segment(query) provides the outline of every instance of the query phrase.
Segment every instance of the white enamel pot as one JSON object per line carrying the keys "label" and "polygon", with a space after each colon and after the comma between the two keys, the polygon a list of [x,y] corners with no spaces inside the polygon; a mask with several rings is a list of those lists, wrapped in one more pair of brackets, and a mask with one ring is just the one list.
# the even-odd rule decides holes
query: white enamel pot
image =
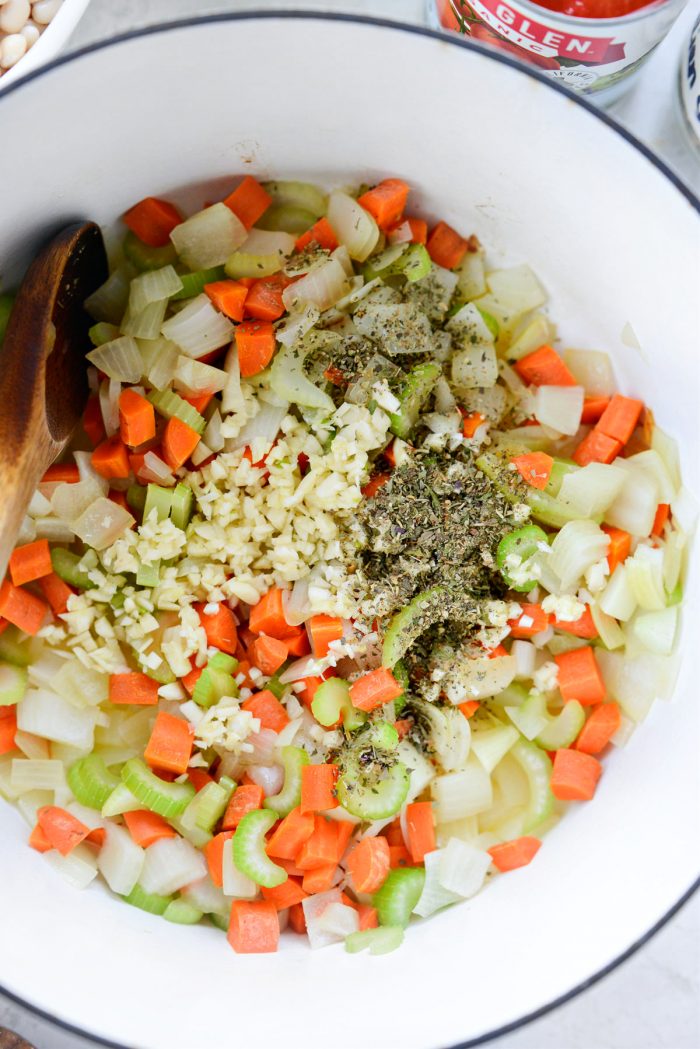
{"label": "white enamel pot", "polygon": [[[238,173],[315,179],[330,186],[398,175],[410,180],[423,213],[480,236],[494,261],[529,262],[546,284],[563,345],[604,349],[613,355],[620,388],[652,404],[657,421],[679,440],[686,484],[698,494],[698,344],[699,206],[654,158],[608,119],[508,58],[423,30],[336,16],[241,16],[205,19],[138,34],[60,61],[10,88],[0,98],[0,131],[14,146],[2,156],[0,254],[2,281],[10,286],[48,230],[81,215],[107,224],[142,196],[213,180],[226,187]],[[694,888],[700,869],[699,711],[697,689],[698,557],[689,566],[680,674],[672,703],[658,704],[627,747],[610,755],[594,802],[575,807],[550,834],[532,866],[496,879],[477,897],[410,928],[402,950],[381,958],[348,955],[339,947],[314,952],[291,936],[274,956],[236,956],[215,928],[174,926],[115,900],[101,885],[74,891],[26,844],[29,830],[16,810],[0,803],[2,929],[0,933],[0,985],[11,995],[66,1024],[119,1045],[165,1049],[242,1047],[424,1049],[475,1043],[563,1000],[617,963],[668,917]]]}

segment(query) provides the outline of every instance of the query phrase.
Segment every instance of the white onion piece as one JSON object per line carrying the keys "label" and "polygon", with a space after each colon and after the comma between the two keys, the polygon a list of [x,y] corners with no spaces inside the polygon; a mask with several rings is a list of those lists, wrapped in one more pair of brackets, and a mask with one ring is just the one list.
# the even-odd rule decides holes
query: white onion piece
{"label": "white onion piece", "polygon": [[172,266],[168,265],[159,269],[146,271],[133,278],[130,285],[129,304],[129,311],[135,315],[144,311],[149,305],[167,300],[181,290],[183,286],[182,281]]}
{"label": "white onion piece", "polygon": [[659,427],[655,425],[652,432],[651,446],[660,456],[663,461],[675,490],[679,490],[681,486],[680,460],[677,443],[674,439],[670,437]]}
{"label": "white onion piece", "polygon": [[248,232],[245,226],[224,203],[216,203],[192,216],[173,229],[170,238],[180,258],[193,270],[211,268],[222,264],[248,239]]}
{"label": "white onion piece", "polygon": [[201,439],[195,448],[191,456],[191,460],[194,466],[198,466],[211,456],[213,454],[213,450],[206,445],[203,439]]}
{"label": "white onion piece", "polygon": [[205,914],[216,913],[225,913],[228,905],[221,888],[214,885],[209,876],[208,876],[191,883],[182,890],[181,895],[194,906]]}
{"label": "white onion piece", "polygon": [[97,550],[102,550],[109,546],[134,523],[134,519],[130,513],[122,507],[107,498],[101,497],[94,502],[75,520],[71,524],[75,534],[87,544]]}
{"label": "white onion piece", "polygon": [[631,628],[636,638],[646,650],[662,655],[670,655],[673,651],[677,631],[678,615],[678,606],[672,606],[656,611],[640,612],[631,623]]}
{"label": "white onion piece", "polygon": [[582,517],[595,517],[608,509],[620,492],[628,477],[624,470],[614,465],[592,462],[582,468],[566,474],[563,479],[557,499]]}
{"label": "white onion piece", "polygon": [[608,354],[600,351],[566,349],[562,355],[564,361],[579,385],[583,386],[588,396],[602,397],[611,396],[616,392],[616,385],[611,360]]}
{"label": "white onion piece", "polygon": [[608,652],[599,647],[596,651],[596,657],[609,697],[618,701],[624,713],[636,723],[642,722],[656,699],[668,699],[672,692],[677,672],[677,664],[675,658],[642,651],[634,656],[624,652]]}
{"label": "white onion piece", "polygon": [[410,770],[410,782],[405,804],[414,801],[436,777],[436,770],[433,764],[407,740],[402,740],[396,751],[397,758]]}
{"label": "white onion piece", "polygon": [[150,451],[145,454],[143,465],[139,472],[140,478],[160,485],[169,486],[176,484],[176,479],[165,462],[153,452]]}
{"label": "white onion piece", "polygon": [[92,465],[90,452],[82,451],[74,451],[73,456],[79,471],[80,481],[92,480],[104,496],[109,491],[109,481],[96,472]]}
{"label": "white onion piece", "polygon": [[664,555],[662,549],[639,545],[634,555],[626,560],[627,578],[631,592],[640,608],[649,611],[660,611],[666,607],[666,597],[664,585]]}
{"label": "white onion piece", "polygon": [[531,643],[525,640],[517,639],[512,643],[510,654],[515,658],[516,664],[516,668],[515,679],[526,679],[531,678],[536,666],[536,649]]}
{"label": "white onion piece", "polygon": [[[302,903],[310,945],[314,949],[329,945],[343,940],[347,934],[328,931],[324,928],[320,921],[325,911],[332,906],[343,906],[340,889],[335,888],[323,893],[318,893],[312,896],[308,896]],[[350,908],[345,908],[353,911],[358,922],[357,912]],[[359,925],[355,924],[355,931]]]}
{"label": "white onion piece", "polygon": [[224,369],[227,375],[227,381],[222,393],[222,413],[228,414],[245,411],[245,400],[242,393],[239,360],[236,346],[234,341],[230,347],[225,358]]}
{"label": "white onion piece", "polygon": [[406,353],[430,353],[433,345],[432,329],[427,316],[415,303],[385,303],[370,301],[354,314],[354,324],[359,333],[379,343],[383,352],[391,356]]}
{"label": "white onion piece", "polygon": [[279,679],[282,684],[290,684],[307,677],[320,675],[325,667],[324,662],[316,659],[313,656],[309,655],[300,658],[292,663],[284,670]]}
{"label": "white onion piece", "polygon": [[125,335],[103,344],[90,352],[86,355],[87,359],[110,378],[126,383],[135,383],[140,380],[143,372],[143,364],[138,345],[133,337]]}
{"label": "white onion piece", "polygon": [[677,489],[667,469],[663,459],[658,452],[650,448],[631,456],[625,460],[628,465],[641,470],[654,480],[657,486],[659,502],[671,504],[677,493]]}
{"label": "white onion piece", "polygon": [[[12,790],[16,796],[38,790],[45,790],[60,791],[66,786],[65,771],[62,762],[55,759],[21,759],[16,757],[11,759],[9,783]],[[34,733],[25,733],[30,736]]]}
{"label": "white onion piece", "polygon": [[484,264],[484,257],[481,251],[467,251],[457,273],[458,285],[460,293],[464,300],[468,301],[483,295],[487,292],[487,288]]}
{"label": "white onion piece", "polygon": [[44,858],[73,888],[84,889],[97,877],[97,859],[87,846],[80,844],[64,857],[55,850],[51,850],[44,854]]}
{"label": "white onion piece", "polygon": [[121,384],[116,380],[110,379],[102,381],[98,393],[101,412],[106,434],[109,438],[119,431],[119,398],[121,391]]}
{"label": "white onion piece", "polygon": [[[279,765],[249,765],[246,770],[249,776],[258,786],[262,788],[266,797],[272,796],[280,792],[284,781],[284,769]],[[277,739],[274,740],[276,745]]]}
{"label": "white onion piece", "polygon": [[344,244],[340,244],[338,248],[331,252],[330,258],[339,262],[348,278],[353,278],[355,274],[353,263],[347,248]]}
{"label": "white onion piece", "polygon": [[158,390],[162,390],[170,386],[173,380],[178,362],[181,356],[179,348],[170,340],[163,338],[144,340],[139,341],[139,347],[143,362],[143,374],[150,384]]}
{"label": "white onion piece", "polygon": [[446,414],[454,410],[456,406],[456,401],[448,382],[442,374],[436,382],[434,390],[435,398],[435,407],[438,412]]}
{"label": "white onion piece", "polygon": [[472,750],[487,773],[491,773],[519,738],[519,730],[513,726],[502,724],[472,732]]}
{"label": "white onion piece", "polygon": [[516,670],[516,660],[509,655],[495,658],[483,657],[462,659],[451,668],[443,681],[443,685],[447,698],[455,705],[470,699],[484,699],[498,694],[513,681]]}
{"label": "white onion piece", "polygon": [[329,904],[321,913],[318,919],[318,927],[323,933],[336,936],[340,939],[345,939],[348,935],[359,930],[359,916],[356,909],[340,902]]}
{"label": "white onion piece", "polygon": [[222,888],[225,896],[240,899],[254,899],[258,893],[258,887],[253,880],[242,873],[235,864],[232,841],[228,840],[224,845],[222,856]]}
{"label": "white onion piece", "polygon": [[378,244],[380,233],[374,218],[353,198],[341,191],[333,191],[329,198],[327,217],[340,243],[345,245],[351,258],[356,261],[364,262]]}
{"label": "white onion piece", "polygon": [[[223,449],[225,441],[221,431],[222,425],[222,419],[219,411],[215,410],[210,418],[201,440],[200,444],[205,442],[208,452],[218,452]],[[198,461],[203,461],[203,458]]]}
{"label": "white onion piece", "polygon": [[86,310],[95,320],[118,325],[121,320],[128,301],[130,286],[130,279],[125,269],[117,268],[110,275],[104,284],[85,300],[84,305]]}
{"label": "white onion piece", "polygon": [[686,543],[686,536],[681,532],[674,530],[667,537],[664,547],[664,556],[663,575],[665,588],[670,593],[674,590],[679,580],[683,564],[683,554]]}
{"label": "white onion piece", "polygon": [[435,803],[437,823],[449,822],[480,813],[491,807],[493,800],[492,780],[474,754],[470,756],[464,769],[439,776],[431,783],[431,792]]}
{"label": "white onion piece", "polygon": [[444,888],[440,881],[441,862],[444,850],[436,849],[424,856],[425,879],[422,893],[412,912],[422,917],[427,917],[444,907],[459,901],[460,896]]}
{"label": "white onion piece", "polygon": [[618,564],[599,598],[598,603],[603,613],[617,620],[626,621],[631,618],[637,606],[637,602],[630,585],[626,564]]}
{"label": "white onion piece", "polygon": [[690,534],[694,529],[699,513],[698,503],[694,495],[684,486],[681,487],[677,495],[672,501],[671,506],[671,515],[677,527],[686,534]]}
{"label": "white onion piece", "polygon": [[292,313],[280,322],[276,330],[276,339],[283,345],[289,347],[298,339],[303,337],[314,325],[320,317],[320,311],[317,306],[309,303],[301,311]]}
{"label": "white onion piece", "polygon": [[208,871],[202,853],[186,840],[177,836],[157,841],[145,849],[145,861],[138,881],[145,892],[161,895],[168,895],[183,887],[204,877]]}
{"label": "white onion piece", "polygon": [[617,459],[615,465],[627,470],[628,476],[618,495],[605,513],[605,521],[613,526],[629,532],[634,536],[645,537],[650,535],[659,501],[657,482],[650,474],[640,469],[629,466],[626,460]]}
{"label": "white onion piece", "polygon": [[306,577],[295,582],[291,590],[284,590],[282,596],[283,611],[286,622],[291,626],[301,625],[309,618],[312,613],[308,595],[309,581]]}
{"label": "white onion piece", "polygon": [[230,440],[228,447],[233,450],[250,446],[255,442],[260,442],[264,447],[263,455],[269,451],[278,433],[282,421],[287,413],[289,405],[286,401],[282,406],[276,406],[260,401],[261,406],[256,415],[242,428],[237,437]]}
{"label": "white onion piece", "polygon": [[287,401],[301,406],[333,411],[335,407],[331,397],[310,381],[303,371],[303,365],[306,353],[298,349],[283,347],[274,357],[269,374],[269,382],[272,390]]}
{"label": "white onion piece", "polygon": [[472,897],[483,885],[487,871],[491,864],[492,858],[488,852],[473,846],[456,838],[452,838],[441,852],[440,867],[440,884],[447,890],[464,899]]}
{"label": "white onion piece", "polygon": [[207,295],[203,293],[193,299],[179,312],[167,320],[161,327],[162,334],[177,345],[187,355],[196,359],[204,356],[231,341],[234,329],[230,321],[213,306]]}
{"label": "white onion piece", "polygon": [[285,307],[289,310],[294,310],[305,304],[315,305],[320,310],[326,310],[348,293],[348,283],[346,275],[340,263],[333,259],[328,259],[311,269],[305,276],[284,289],[282,296]]}
{"label": "white onion piece", "polygon": [[452,362],[452,382],[458,390],[462,389],[489,388],[494,386],[498,378],[498,364],[495,350],[493,344],[481,344],[455,352]]}
{"label": "white onion piece", "polygon": [[496,300],[497,305],[494,313],[493,302],[484,305],[487,311],[495,315],[499,321],[508,320],[514,316],[519,316],[543,305],[546,300],[546,294],[538,279],[528,264],[492,271],[486,275],[486,279],[491,295],[486,297]]}
{"label": "white onion piece", "polygon": [[269,231],[258,229],[251,229],[247,238],[240,247],[240,251],[254,255],[266,255],[277,254],[285,258],[293,253],[295,245],[295,236],[282,231]]}
{"label": "white onion piece", "polygon": [[178,359],[173,378],[175,388],[183,392],[186,397],[207,393],[218,393],[226,386],[227,376],[223,370],[182,355]]}
{"label": "white onion piece", "polygon": [[70,659],[62,661],[62,665],[54,675],[50,683],[51,688],[67,702],[78,708],[95,707],[108,700],[109,692],[109,679],[107,675],[87,667],[77,660]]}
{"label": "white onion piece", "polygon": [[439,412],[427,413],[421,416],[421,421],[433,434],[456,434],[460,432],[462,428],[462,417],[458,410],[455,410],[444,414]]}
{"label": "white onion piece", "polygon": [[56,486],[50,500],[53,513],[60,519],[71,525],[97,499],[103,495],[102,485],[92,478],[86,478],[76,483],[61,483]]}
{"label": "white onion piece", "polygon": [[544,385],[538,387],[534,395],[534,416],[541,423],[552,428],[562,434],[575,435],[580,425],[584,399],[584,391],[582,386],[548,386]]}
{"label": "white onion piece", "polygon": [[409,244],[413,238],[413,231],[409,222],[406,220],[388,232],[388,239],[391,244]]}
{"label": "white onion piece", "polygon": [[556,535],[550,550],[549,567],[560,579],[562,588],[566,589],[575,584],[588,568],[606,556],[610,540],[608,535],[604,532],[592,521],[577,520],[566,523]]}
{"label": "white onion piece", "polygon": [[120,895],[128,896],[140,878],[145,860],[145,851],[136,845],[126,829],[110,821],[105,821],[104,826],[106,837],[97,858],[97,866],[111,890]]}
{"label": "white onion piece", "polygon": [[249,758],[257,765],[266,765],[271,766],[274,762],[277,745],[277,734],[270,729],[262,728],[257,732],[251,733],[247,741],[252,747],[252,752]]}

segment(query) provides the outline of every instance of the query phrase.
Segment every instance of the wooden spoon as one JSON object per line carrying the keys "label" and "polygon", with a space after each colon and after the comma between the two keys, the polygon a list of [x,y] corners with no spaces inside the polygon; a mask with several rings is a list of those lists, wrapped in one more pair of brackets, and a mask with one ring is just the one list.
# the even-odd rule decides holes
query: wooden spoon
{"label": "wooden spoon", "polygon": [[42,250],[31,265],[16,296],[0,353],[0,581],[4,576],[17,534],[33,493],[44,472],[65,447],[83,411],[88,396],[85,356],[90,347],[88,332],[91,323],[82,302],[108,278],[106,254],[100,228],[87,221],[67,226]]}

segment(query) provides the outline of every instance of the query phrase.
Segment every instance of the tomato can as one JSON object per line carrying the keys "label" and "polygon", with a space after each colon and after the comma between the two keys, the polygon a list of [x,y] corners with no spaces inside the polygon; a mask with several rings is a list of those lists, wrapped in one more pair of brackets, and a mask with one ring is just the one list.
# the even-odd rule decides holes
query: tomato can
{"label": "tomato can", "polygon": [[[643,0],[638,0],[632,5],[622,0],[609,0],[604,9],[612,13],[605,17],[585,17],[586,10],[601,11],[600,1],[587,5],[587,0],[558,4],[553,0],[541,5],[525,0],[429,0],[431,17],[441,28],[458,32],[492,46],[536,67],[556,81],[605,103],[614,102],[626,88],[632,75],[664,37],[685,5],[686,0],[656,0],[641,7]],[[552,9],[556,6],[577,10],[575,15]],[[631,5],[637,9],[622,14],[616,12],[628,10]]]}

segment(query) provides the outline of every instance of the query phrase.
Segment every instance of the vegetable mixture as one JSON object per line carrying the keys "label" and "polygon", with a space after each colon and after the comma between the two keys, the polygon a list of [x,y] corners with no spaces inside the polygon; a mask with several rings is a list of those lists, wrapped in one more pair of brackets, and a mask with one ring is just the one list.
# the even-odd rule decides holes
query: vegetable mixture
{"label": "vegetable mixture", "polygon": [[260,182],[248,176],[224,199],[185,219],[172,202],[147,197],[122,216],[128,229],[105,283],[85,304],[93,319],[89,401],[71,454],[50,468],[34,496],[0,593],[0,789],[30,823],[29,844],[78,888],[100,876],[126,902],[179,924],[207,920],[224,930],[237,953],[274,951],[286,926],[317,947],[343,941],[348,951],[382,953],[399,945],[409,921],[473,896],[491,876],[529,864],[569,803],[591,802],[608,756],[673,686],[673,654],[692,501],[681,485],[676,447],[639,400],[616,392],[610,358],[598,351],[556,350],[543,287],[527,265],[491,269],[478,239],[407,211],[408,185],[400,179],[329,193],[299,182]]}

